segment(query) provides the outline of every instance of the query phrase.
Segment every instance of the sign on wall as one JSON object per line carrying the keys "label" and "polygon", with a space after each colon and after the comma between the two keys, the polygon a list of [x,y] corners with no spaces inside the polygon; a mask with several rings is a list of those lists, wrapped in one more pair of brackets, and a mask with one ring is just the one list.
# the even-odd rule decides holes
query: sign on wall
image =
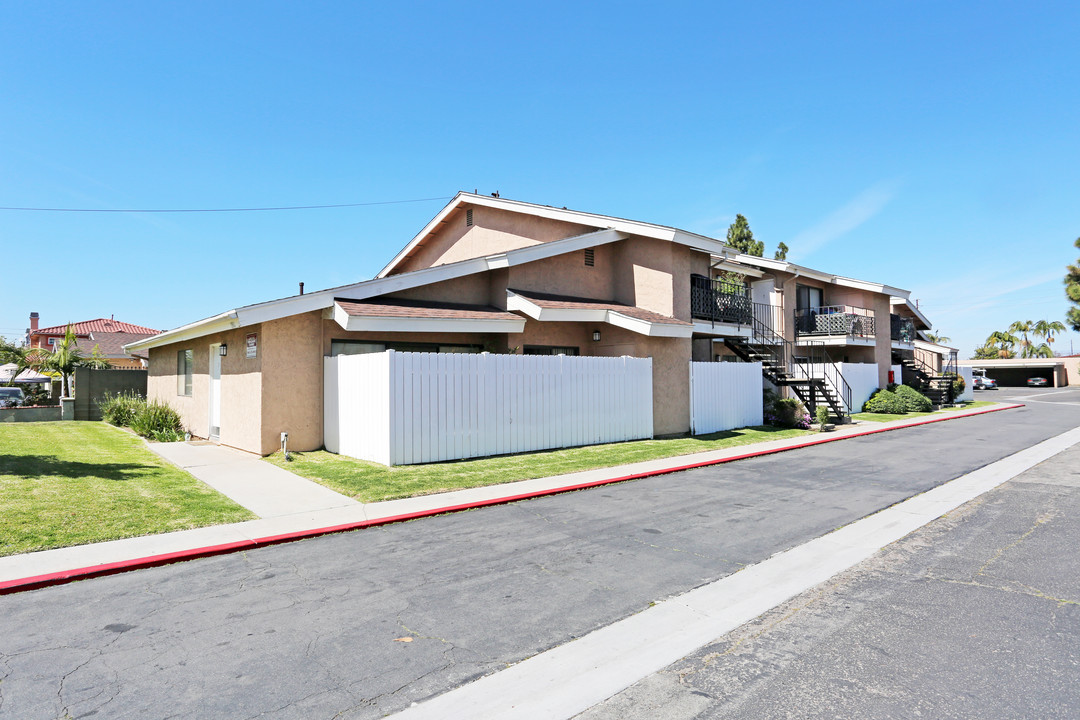
{"label": "sign on wall", "polygon": [[250,333],[246,335],[246,358],[252,359],[257,357],[257,333]]}

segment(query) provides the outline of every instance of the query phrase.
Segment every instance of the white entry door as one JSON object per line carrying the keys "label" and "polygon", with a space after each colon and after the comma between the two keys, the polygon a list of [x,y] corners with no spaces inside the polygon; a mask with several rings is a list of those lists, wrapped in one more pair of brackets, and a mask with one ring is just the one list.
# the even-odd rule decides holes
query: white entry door
{"label": "white entry door", "polygon": [[210,382],[209,401],[209,435],[211,439],[218,439],[220,435],[220,411],[221,389],[221,357],[219,351],[220,345],[212,344],[210,348],[209,369]]}

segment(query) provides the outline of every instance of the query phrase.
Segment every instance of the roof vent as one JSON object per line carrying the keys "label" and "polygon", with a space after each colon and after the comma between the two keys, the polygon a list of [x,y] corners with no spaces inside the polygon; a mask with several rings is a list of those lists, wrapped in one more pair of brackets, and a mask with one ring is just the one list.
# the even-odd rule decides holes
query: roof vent
{"label": "roof vent", "polygon": [[594,248],[586,248],[584,251],[584,262],[585,266],[592,267],[594,266],[595,262]]}
{"label": "roof vent", "polygon": [[466,227],[470,227],[473,226],[473,210],[474,209],[470,208],[466,210]]}

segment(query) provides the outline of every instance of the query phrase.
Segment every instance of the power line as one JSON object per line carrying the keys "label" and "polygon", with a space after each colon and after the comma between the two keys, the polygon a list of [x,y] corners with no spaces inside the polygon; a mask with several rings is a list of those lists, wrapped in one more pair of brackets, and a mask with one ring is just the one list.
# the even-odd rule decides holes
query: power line
{"label": "power line", "polygon": [[224,208],[176,209],[115,209],[93,208],[60,208],[38,207],[18,207],[0,206],[0,210],[17,211],[96,213],[202,213],[225,212],[252,212],[325,209],[386,205],[448,200],[453,196],[387,201],[299,206]]}

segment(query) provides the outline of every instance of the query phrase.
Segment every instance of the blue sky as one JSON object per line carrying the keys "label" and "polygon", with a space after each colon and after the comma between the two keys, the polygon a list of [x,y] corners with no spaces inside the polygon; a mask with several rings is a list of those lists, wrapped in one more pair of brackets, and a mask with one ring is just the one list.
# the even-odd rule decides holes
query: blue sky
{"label": "blue sky", "polygon": [[[1080,231],[1080,6],[1074,3],[936,2],[872,3],[255,3],[36,2],[7,5],[0,38],[0,206],[91,208],[212,208],[351,203],[447,198],[459,190],[498,191],[505,197],[655,222],[721,237],[737,212],[746,215],[769,255],[780,240],[790,245],[789,259],[818,269],[906,288],[966,357],[990,332],[1018,319],[1063,319],[1066,306],[1061,280]],[[155,215],[0,211],[0,243],[8,268],[0,285],[0,335],[19,336],[33,310],[49,325],[103,316],[166,329],[240,305],[293,294],[300,280],[311,290],[371,278],[444,203],[433,201],[326,210]],[[1080,353],[1080,335],[1071,332],[1055,345]]]}

